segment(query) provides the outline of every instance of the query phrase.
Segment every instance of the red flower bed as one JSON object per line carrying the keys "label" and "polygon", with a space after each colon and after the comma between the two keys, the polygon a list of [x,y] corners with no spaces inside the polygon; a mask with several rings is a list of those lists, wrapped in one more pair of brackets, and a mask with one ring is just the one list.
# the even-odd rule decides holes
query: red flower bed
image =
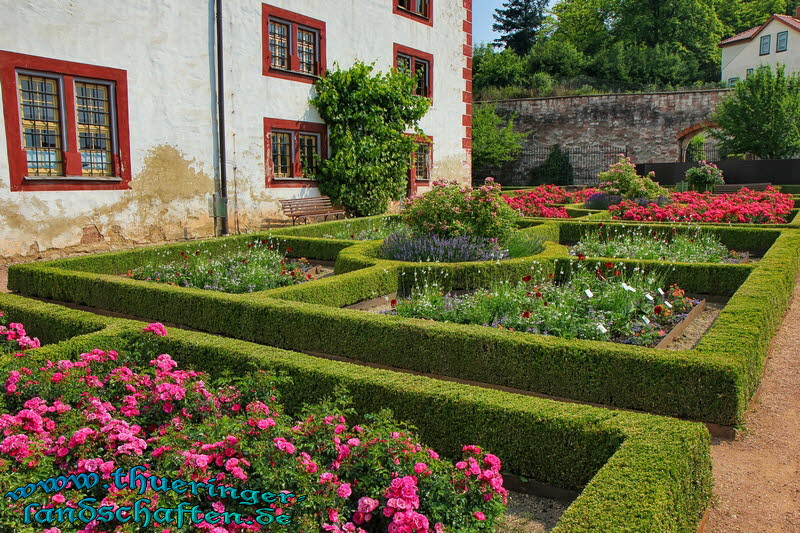
{"label": "red flower bed", "polygon": [[531,217],[558,218],[570,218],[565,208],[553,204],[580,203],[585,202],[588,197],[598,192],[598,189],[589,188],[574,192],[569,192],[556,185],[543,185],[530,190],[522,191],[515,197],[503,196],[504,200],[512,207],[523,215]]}
{"label": "red flower bed", "polygon": [[770,187],[764,192],[752,191],[746,188],[737,193],[714,196],[709,193],[687,192],[674,193],[671,197],[672,203],[661,207],[653,203],[643,207],[632,201],[624,201],[619,205],[609,207],[614,219],[641,221],[690,222],[736,223],[762,223],[779,224],[786,223],[789,214],[795,204],[791,195],[778,193],[775,189]]}

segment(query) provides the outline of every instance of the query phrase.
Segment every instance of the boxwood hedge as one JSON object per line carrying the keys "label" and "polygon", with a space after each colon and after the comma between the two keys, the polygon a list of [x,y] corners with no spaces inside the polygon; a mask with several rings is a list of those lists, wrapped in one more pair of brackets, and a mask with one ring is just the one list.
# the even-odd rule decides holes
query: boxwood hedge
{"label": "boxwood hedge", "polygon": [[[478,287],[497,279],[518,279],[535,267],[560,277],[572,261],[561,244],[600,224],[587,221],[533,222],[525,231],[552,241],[541,255],[499,262],[439,264],[421,264],[386,261],[375,257],[376,242],[335,241],[305,234],[318,231],[311,226],[286,229],[278,238],[293,255],[329,259],[337,249],[336,276],[291,287],[242,295],[183,288],[129,279],[117,275],[145,260],[193,247],[215,250],[238,246],[267,235],[245,236],[10,267],[9,286],[20,293],[184,325],[199,330],[291,350],[344,357],[360,361],[513,388],[560,397],[727,425],[738,425],[759,382],[770,341],[786,309],[794,278],[800,267],[800,231],[733,227],[708,228],[738,248],[766,254],[758,263],[740,265],[668,263],[656,261],[614,260],[627,269],[663,269],[669,280],[692,292],[733,297],[698,347],[692,350],[669,351],[595,341],[575,341],[477,326],[440,323],[368,313],[341,307],[404,290],[420,279],[433,276],[454,288]],[[670,231],[672,226],[653,225],[654,231]]]}
{"label": "boxwood hedge", "polygon": [[[335,387],[343,385],[352,393],[357,411],[362,414],[389,407],[400,418],[414,424],[423,440],[446,456],[457,457],[463,444],[475,443],[501,456],[507,471],[565,489],[582,491],[552,530],[557,533],[579,533],[596,531],[665,532],[685,533],[694,532],[710,500],[713,485],[709,435],[704,425],[649,415],[617,411],[503,392],[323,359],[266,346],[172,328],[168,337],[159,338],[161,352],[169,353],[182,364],[217,376],[226,369],[241,373],[262,369],[290,376],[292,384],[284,389],[281,399],[289,412],[295,412],[304,404],[332,395]],[[12,295],[0,294],[0,309],[27,322],[32,333],[63,342],[32,351],[25,361],[72,358],[93,348],[120,350],[141,334],[143,323],[94,315]],[[23,360],[8,357],[3,363],[3,372]],[[67,340],[68,335],[83,334]]]}

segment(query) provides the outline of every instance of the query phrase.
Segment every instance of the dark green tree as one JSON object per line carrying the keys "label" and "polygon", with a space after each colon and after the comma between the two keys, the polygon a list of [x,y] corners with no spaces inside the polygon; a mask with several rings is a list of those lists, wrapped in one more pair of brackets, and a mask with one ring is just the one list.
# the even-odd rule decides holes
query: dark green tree
{"label": "dark green tree", "polygon": [[712,119],[720,126],[709,133],[719,141],[721,153],[734,154],[750,153],[760,158],[767,159],[785,159],[800,156],[800,74],[786,75],[784,65],[779,65],[774,72],[769,66],[761,67],[745,80],[738,83],[733,93],[722,101]]}
{"label": "dark green tree", "polygon": [[558,144],[554,144],[546,160],[540,166],[533,168],[530,172],[530,185],[549,184],[554,184],[564,186],[571,185],[574,178],[574,169],[569,158],[569,154],[565,151]]}
{"label": "dark green tree", "polygon": [[475,93],[479,94],[488,87],[506,87],[523,85],[525,70],[525,65],[521,57],[512,51],[507,49],[500,52],[495,51],[492,45],[479,45],[473,51],[473,84]]}
{"label": "dark green tree", "polygon": [[329,128],[330,157],[320,162],[319,171],[316,176],[321,193],[340,203],[351,213],[360,216],[380,214],[386,211],[389,200],[399,200],[405,195],[412,152],[415,146],[413,138],[405,133],[410,128],[421,134],[418,124],[430,106],[430,100],[413,94],[418,82],[403,72],[394,70],[386,74],[373,72],[374,66],[358,62],[349,69],[343,70],[337,67],[315,82],[316,95],[311,101]]}
{"label": "dark green tree", "polygon": [[516,52],[518,55],[522,56],[528,53],[536,40],[544,19],[544,13],[549,0],[507,0],[502,8],[498,8],[493,16],[495,22],[493,26],[494,31],[501,33],[501,37],[497,41]]}

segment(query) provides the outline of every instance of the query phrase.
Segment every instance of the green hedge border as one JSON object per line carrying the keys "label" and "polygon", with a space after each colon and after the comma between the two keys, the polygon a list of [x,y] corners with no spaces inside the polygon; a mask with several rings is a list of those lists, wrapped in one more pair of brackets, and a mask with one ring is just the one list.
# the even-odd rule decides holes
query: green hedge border
{"label": "green hedge border", "polygon": [[[324,353],[416,371],[482,382],[578,400],[727,425],[741,424],[749,399],[758,385],[769,343],[787,307],[793,279],[800,266],[800,232],[765,230],[763,240],[749,228],[723,228],[718,229],[732,239],[748,235],[752,247],[772,245],[762,260],[754,265],[670,264],[670,279],[690,291],[734,296],[696,350],[668,351],[593,341],[574,341],[476,326],[445,324],[366,313],[340,307],[405,289],[415,276],[446,275],[453,287],[476,287],[498,277],[519,278],[536,262],[558,276],[569,260],[564,247],[552,244],[539,256],[491,263],[427,264],[388,262],[367,255],[376,242],[344,243],[311,237],[280,235],[296,251],[320,250],[327,253],[339,246],[336,277],[243,296],[150,283],[102,273],[124,271],[132,264],[166,249],[181,250],[182,245],[15,266],[9,268],[9,287],[21,293],[185,325],[195,329],[297,351]],[[582,222],[549,222],[523,230],[556,241]],[[665,262],[614,260],[628,268],[663,268]],[[254,236],[230,238],[240,247]],[[225,240],[209,241],[209,246],[220,247]]]}
{"label": "green hedge border", "polygon": [[[183,364],[215,374],[229,368],[239,373],[260,369],[274,370],[292,376],[292,386],[282,399],[289,411],[296,411],[303,403],[316,401],[333,392],[335,385],[345,385],[352,393],[360,414],[390,407],[398,417],[415,425],[424,441],[448,457],[458,457],[462,444],[477,443],[503,458],[508,471],[567,489],[583,490],[557,523],[554,533],[578,533],[594,531],[694,532],[710,500],[713,485],[709,434],[703,425],[659,417],[558,402],[331,361],[270,347],[172,328],[168,337],[160,339],[161,349]],[[72,358],[91,348],[118,349],[141,334],[142,323],[93,315],[12,295],[0,294],[0,307],[16,319],[23,318],[32,332],[64,342],[32,351],[29,359]],[[8,358],[5,368],[22,360]],[[66,340],[73,332],[84,332],[81,336]],[[103,330],[89,332],[102,324]]]}

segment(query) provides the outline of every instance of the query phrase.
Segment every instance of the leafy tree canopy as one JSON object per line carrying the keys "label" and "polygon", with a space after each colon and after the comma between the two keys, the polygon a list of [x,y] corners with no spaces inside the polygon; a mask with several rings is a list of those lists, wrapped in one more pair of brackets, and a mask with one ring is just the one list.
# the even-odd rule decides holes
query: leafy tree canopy
{"label": "leafy tree canopy", "polygon": [[374,73],[374,66],[358,62],[352,68],[343,70],[337,67],[315,82],[316,95],[311,101],[328,127],[331,152],[329,158],[320,162],[317,178],[321,193],[339,202],[352,213],[360,216],[380,214],[386,211],[389,200],[399,200],[405,195],[414,141],[405,131],[411,129],[422,135],[418,124],[430,106],[430,100],[413,94],[418,81],[397,69],[387,73]]}
{"label": "leafy tree canopy", "polygon": [[800,156],[800,76],[796,74],[786,75],[784,65],[779,65],[774,71],[768,66],[761,67],[745,80],[737,84],[733,93],[721,102],[713,118],[720,128],[711,131],[711,135],[718,139],[721,152],[731,154],[750,153],[765,159],[782,159]]}

